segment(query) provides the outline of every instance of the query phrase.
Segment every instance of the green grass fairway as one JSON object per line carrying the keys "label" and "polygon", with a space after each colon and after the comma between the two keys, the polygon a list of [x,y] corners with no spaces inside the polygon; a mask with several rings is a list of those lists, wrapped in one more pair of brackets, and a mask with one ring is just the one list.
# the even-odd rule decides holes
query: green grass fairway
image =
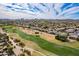
{"label": "green grass fairway", "polygon": [[[44,49],[51,52],[61,56],[79,56],[79,50],[77,49],[65,46],[58,45],[54,43],[49,42],[43,39],[38,36],[32,35],[27,34],[18,29],[16,29],[16,32],[14,33],[16,33],[22,38],[26,40],[29,40],[34,42],[43,49]],[[7,31],[10,32],[8,31],[12,32],[13,29],[11,28],[6,28]]]}

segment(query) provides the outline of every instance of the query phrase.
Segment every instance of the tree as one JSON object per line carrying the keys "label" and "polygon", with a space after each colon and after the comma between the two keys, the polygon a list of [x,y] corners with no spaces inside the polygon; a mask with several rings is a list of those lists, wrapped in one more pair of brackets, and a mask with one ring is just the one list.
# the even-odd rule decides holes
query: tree
{"label": "tree", "polygon": [[79,37],[78,36],[77,41],[79,41]]}
{"label": "tree", "polygon": [[26,45],[24,43],[20,42],[19,41],[19,46],[24,47]]}
{"label": "tree", "polygon": [[66,42],[68,41],[66,36],[56,35],[58,36],[55,36],[56,39],[61,41]]}
{"label": "tree", "polygon": [[24,50],[24,53],[27,53],[30,57],[31,55],[31,51],[27,50]]}

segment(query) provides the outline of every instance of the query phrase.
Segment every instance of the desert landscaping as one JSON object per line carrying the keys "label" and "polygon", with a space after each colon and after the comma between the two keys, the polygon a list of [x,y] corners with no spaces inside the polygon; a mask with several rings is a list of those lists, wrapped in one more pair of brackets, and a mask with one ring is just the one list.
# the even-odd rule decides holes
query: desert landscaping
{"label": "desert landscaping", "polygon": [[20,20],[15,21],[17,20],[12,21],[14,20],[10,21],[12,20],[2,20],[0,23],[0,43],[1,41],[0,46],[0,55],[2,55],[7,56],[5,55],[12,56],[55,56],[59,55],[62,56],[67,55],[65,56],[79,55],[78,50],[79,52],[79,21],[68,21],[64,20],[58,21],[52,20],[54,21],[50,20],[49,21],[47,20],[27,20],[29,21],[23,20],[22,21]]}

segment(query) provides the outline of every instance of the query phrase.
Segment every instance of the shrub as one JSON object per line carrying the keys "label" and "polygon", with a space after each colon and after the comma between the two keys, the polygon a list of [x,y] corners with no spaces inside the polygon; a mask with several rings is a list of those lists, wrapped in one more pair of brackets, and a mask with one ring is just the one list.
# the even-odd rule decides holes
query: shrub
{"label": "shrub", "polygon": [[2,30],[5,30],[5,28],[2,28]]}
{"label": "shrub", "polygon": [[40,37],[40,35],[36,35],[36,37]]}
{"label": "shrub", "polygon": [[39,32],[35,32],[35,34],[39,34]]}
{"label": "shrub", "polygon": [[13,33],[16,33],[16,29],[13,29]]}
{"label": "shrub", "polygon": [[21,56],[25,56],[25,54],[23,53],[21,54],[19,55]]}

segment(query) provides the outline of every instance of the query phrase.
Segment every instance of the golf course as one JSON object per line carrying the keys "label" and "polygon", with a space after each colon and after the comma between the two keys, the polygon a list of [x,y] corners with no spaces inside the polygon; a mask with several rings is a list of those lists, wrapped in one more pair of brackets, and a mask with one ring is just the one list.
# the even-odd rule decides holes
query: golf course
{"label": "golf course", "polygon": [[41,48],[45,50],[60,56],[74,56],[72,55],[78,56],[79,55],[78,51],[79,53],[79,49],[74,48],[66,46],[60,45],[54,43],[48,42],[50,41],[45,40],[38,35],[30,35],[26,33],[25,33],[22,31],[18,29],[16,28],[18,27],[8,26],[4,26],[6,32],[8,32],[13,33],[11,32],[18,34],[22,39],[34,42],[35,43]]}

